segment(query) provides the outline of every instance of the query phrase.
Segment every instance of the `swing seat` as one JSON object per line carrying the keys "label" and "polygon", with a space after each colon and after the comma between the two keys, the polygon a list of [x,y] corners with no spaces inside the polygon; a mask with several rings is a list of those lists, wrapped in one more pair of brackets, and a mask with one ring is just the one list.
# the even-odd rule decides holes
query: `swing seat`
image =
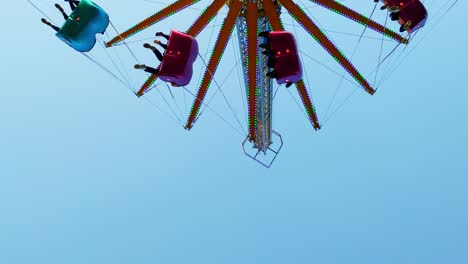
{"label": "swing seat", "polygon": [[409,24],[408,29],[408,34],[424,26],[427,20],[428,16],[427,10],[422,3],[418,0],[383,0],[384,4],[389,4],[390,8],[399,9],[399,24],[402,25]]}
{"label": "swing seat", "polygon": [[79,4],[62,26],[56,34],[57,37],[79,52],[88,52],[93,48],[96,42],[96,34],[99,33],[103,34],[109,25],[109,16],[101,7],[88,0],[81,0]]}
{"label": "swing seat", "polygon": [[277,74],[276,80],[278,84],[283,84],[291,82],[295,83],[301,79],[303,74],[300,60],[298,54],[296,42],[293,35],[289,32],[283,31],[273,31],[269,33],[269,37],[270,47],[273,53],[274,65],[274,69],[276,70]]}
{"label": "swing seat", "polygon": [[160,65],[159,78],[164,81],[179,86],[186,86],[190,81],[193,74],[193,64],[195,61],[198,54],[198,42],[191,36],[175,30],[171,30],[165,53],[163,55],[163,59]]}

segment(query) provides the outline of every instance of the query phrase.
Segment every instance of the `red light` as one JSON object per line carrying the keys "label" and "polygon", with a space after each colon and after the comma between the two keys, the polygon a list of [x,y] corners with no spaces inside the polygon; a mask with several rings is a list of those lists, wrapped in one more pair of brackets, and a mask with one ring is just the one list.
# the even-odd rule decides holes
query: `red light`
{"label": "red light", "polygon": [[400,6],[403,6],[405,4],[402,2],[400,2]]}
{"label": "red light", "polygon": [[288,49],[286,49],[286,53],[289,53],[291,51]]}
{"label": "red light", "polygon": [[76,20],[79,21],[80,21],[80,17],[77,17]]}
{"label": "red light", "polygon": [[176,54],[180,55],[181,54],[180,51]]}
{"label": "red light", "polygon": [[279,55],[281,55],[281,52],[279,51],[276,53]]}

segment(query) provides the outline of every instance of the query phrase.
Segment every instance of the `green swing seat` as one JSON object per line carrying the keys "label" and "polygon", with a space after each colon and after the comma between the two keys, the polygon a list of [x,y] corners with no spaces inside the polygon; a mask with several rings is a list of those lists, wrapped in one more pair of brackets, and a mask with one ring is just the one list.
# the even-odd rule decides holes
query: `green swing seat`
{"label": "green swing seat", "polygon": [[93,48],[96,42],[96,34],[99,33],[103,34],[109,25],[109,16],[101,7],[88,0],[81,0],[79,4],[62,26],[56,34],[57,37],[79,52],[88,52]]}

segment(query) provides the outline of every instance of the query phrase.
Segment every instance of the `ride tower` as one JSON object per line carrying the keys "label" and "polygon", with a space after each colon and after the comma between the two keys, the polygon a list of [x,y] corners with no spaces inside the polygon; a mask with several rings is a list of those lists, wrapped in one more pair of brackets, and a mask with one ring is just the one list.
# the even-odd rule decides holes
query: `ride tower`
{"label": "ride tower", "polygon": [[[280,134],[272,129],[273,79],[266,75],[271,69],[267,66],[268,56],[262,53],[258,45],[266,42],[263,37],[258,36],[258,32],[264,32],[272,30],[269,20],[264,11],[262,1],[254,0],[250,0],[245,3],[236,22],[236,28],[239,44],[247,99],[249,103],[248,111],[249,119],[249,132],[242,144],[243,149],[245,154],[266,167],[270,167],[281,149],[283,142]],[[275,11],[279,16],[280,8],[276,3]],[[258,156],[263,154],[264,157]]]}

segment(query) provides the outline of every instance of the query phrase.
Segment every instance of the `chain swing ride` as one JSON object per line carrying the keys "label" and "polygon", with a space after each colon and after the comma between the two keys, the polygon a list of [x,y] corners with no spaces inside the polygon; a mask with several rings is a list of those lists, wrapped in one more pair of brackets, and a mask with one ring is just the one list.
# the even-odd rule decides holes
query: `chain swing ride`
{"label": "chain swing ride", "polygon": [[[298,34],[310,36],[310,41],[318,43],[366,93],[373,95],[376,91],[375,86],[352,63],[354,52],[349,58],[340,50],[324,29],[312,19],[309,12],[292,0],[203,0],[211,1],[200,13],[187,30],[170,29],[159,67],[144,70],[150,73],[145,82],[133,90],[138,97],[143,97],[155,87],[155,82],[159,80],[172,86],[167,85],[170,96],[174,99],[173,90],[182,89],[193,96],[193,102],[183,127],[187,130],[191,130],[203,111],[203,107],[211,109],[205,99],[232,34],[238,38],[238,53],[241,69],[247,119],[247,128],[242,146],[245,154],[266,167],[270,167],[281,149],[283,142],[281,135],[272,128],[273,105],[275,94],[274,85],[294,87],[309,121],[315,130],[319,130],[322,126],[304,77],[307,70],[301,62],[301,48],[297,43]],[[103,8],[89,0],[67,1],[73,9],[69,17],[61,11],[66,20],[57,31],[56,36],[128,87],[135,86],[128,80],[128,75],[117,62],[122,61],[118,54],[112,58],[113,72],[90,53],[96,44],[96,35],[105,34],[108,40],[97,41],[107,55],[111,57],[109,50],[121,45],[125,47],[134,59],[138,61],[130,46],[129,38],[172,16],[189,8],[202,0],[178,0],[169,3],[162,9],[123,32],[119,32],[109,20],[109,16]],[[349,23],[356,23],[362,26],[359,42],[367,29],[372,30],[388,41],[392,41],[396,46],[387,56],[379,55],[378,67],[394,53],[397,47],[406,46],[426,23],[428,19],[427,3],[421,0],[374,0],[372,14],[368,17],[335,0],[310,0],[314,5],[331,11],[347,19]],[[204,61],[202,78],[195,92],[189,91],[186,86],[192,83],[194,64],[198,57],[203,58],[200,54],[197,38],[223,9],[227,10],[210,56],[208,62]],[[387,13],[398,29],[394,30],[387,26],[387,18],[383,24],[371,18],[378,6]],[[286,11],[303,30],[299,32],[288,31],[281,15]],[[444,4],[439,7],[438,20],[450,10],[457,1],[445,0]],[[40,5],[41,0],[26,0],[35,8],[50,20]],[[116,34],[113,38],[107,33],[111,27]],[[170,111],[175,112],[178,106],[176,101],[176,108],[169,105]],[[151,45],[145,44],[156,53]],[[177,117],[176,122],[180,123],[181,119]],[[268,155],[267,160],[261,158]],[[223,95],[230,108],[227,98]]]}

